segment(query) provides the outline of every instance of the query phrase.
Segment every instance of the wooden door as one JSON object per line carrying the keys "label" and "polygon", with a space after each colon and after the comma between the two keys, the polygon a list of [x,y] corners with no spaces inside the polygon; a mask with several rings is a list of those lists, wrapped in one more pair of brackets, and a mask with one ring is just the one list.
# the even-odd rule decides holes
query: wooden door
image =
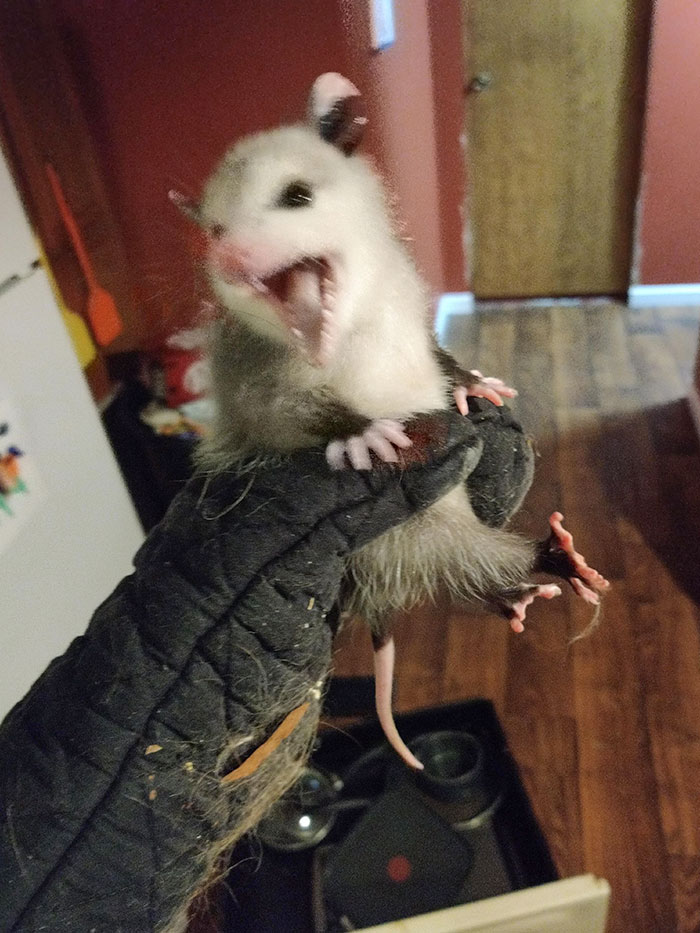
{"label": "wooden door", "polygon": [[473,289],[477,297],[545,296],[624,293],[629,285],[638,179],[651,0],[462,0],[465,48],[468,201],[467,217]]}

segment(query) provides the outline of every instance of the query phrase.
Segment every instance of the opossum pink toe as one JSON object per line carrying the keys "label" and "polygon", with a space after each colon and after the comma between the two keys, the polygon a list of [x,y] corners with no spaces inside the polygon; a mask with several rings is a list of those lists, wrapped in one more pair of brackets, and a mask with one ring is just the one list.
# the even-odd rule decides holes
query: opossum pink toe
{"label": "opossum pink toe", "polygon": [[562,524],[563,520],[563,515],[559,512],[554,512],[550,517],[549,522],[553,532],[561,548],[573,556],[573,538],[572,534],[564,529]]}
{"label": "opossum pink toe", "polygon": [[466,387],[462,386],[459,386],[455,388],[453,393],[457,409],[461,414],[466,416],[469,412],[468,403],[468,396]]}
{"label": "opossum pink toe", "polygon": [[367,443],[364,437],[352,437],[347,440],[346,444],[347,454],[351,464],[357,470],[372,470],[372,465],[370,455]]}
{"label": "opossum pink toe", "polygon": [[524,627],[523,623],[525,619],[527,607],[538,597],[547,599],[551,599],[562,594],[560,587],[555,584],[547,584],[535,586],[525,592],[519,600],[513,604],[510,608],[509,622],[513,631],[518,634],[524,632]]}
{"label": "opossum pink toe", "polygon": [[354,469],[369,471],[373,468],[370,452],[374,453],[381,461],[388,463],[398,463],[398,455],[395,448],[409,449],[414,442],[405,434],[402,423],[387,419],[375,420],[362,434],[328,443],[326,447],[326,459],[332,469],[337,470],[345,469],[347,465],[346,458]]}
{"label": "opossum pink toe", "polygon": [[503,401],[496,389],[483,382],[478,382],[466,388],[466,395],[474,397],[484,398],[490,401],[498,407],[503,406]]}
{"label": "opossum pink toe", "polygon": [[479,370],[471,370],[471,376],[476,377],[477,381],[467,386],[459,386],[453,391],[459,412],[465,414],[469,411],[466,400],[468,396],[485,398],[500,408],[504,403],[502,397],[514,398],[518,394],[516,390],[508,386],[500,379],[496,377],[485,377]]}
{"label": "opossum pink toe", "polygon": [[479,390],[474,392],[473,394],[479,397],[485,398],[490,401],[495,405],[499,407],[503,406],[504,402],[496,390],[491,388],[486,387],[484,388],[479,388]]}
{"label": "opossum pink toe", "polygon": [[373,423],[371,430],[376,430],[392,444],[400,448],[405,449],[410,448],[413,444],[412,440],[406,435],[403,425],[398,421],[387,419],[379,419]]}
{"label": "opossum pink toe", "polygon": [[398,455],[389,440],[386,439],[381,432],[375,429],[368,429],[363,436],[368,448],[373,451],[382,461],[394,463],[398,461]]}
{"label": "opossum pink toe", "polygon": [[605,589],[609,587],[609,581],[605,578],[596,570],[588,565],[581,554],[575,553],[574,556],[576,569],[580,577],[587,583],[596,589]]}
{"label": "opossum pink toe", "polygon": [[505,384],[501,379],[493,377],[482,377],[482,382],[490,387],[503,396],[514,398],[519,394],[517,390]]}
{"label": "opossum pink toe", "polygon": [[572,577],[570,580],[571,585],[577,595],[584,599],[584,601],[592,605],[598,605],[600,601],[600,598],[598,594],[588,587],[577,577]]}
{"label": "opossum pink toe", "polygon": [[575,550],[572,534],[562,527],[563,515],[559,512],[554,512],[550,517],[549,522],[558,545],[568,556],[571,568],[575,576],[570,577],[569,581],[578,595],[591,604],[599,604],[599,595],[595,591],[603,591],[610,586],[609,582],[596,570],[588,565],[584,556]]}
{"label": "opossum pink toe", "polygon": [[345,467],[345,444],[341,441],[332,441],[327,445],[325,453],[327,461],[332,470],[343,470]]}

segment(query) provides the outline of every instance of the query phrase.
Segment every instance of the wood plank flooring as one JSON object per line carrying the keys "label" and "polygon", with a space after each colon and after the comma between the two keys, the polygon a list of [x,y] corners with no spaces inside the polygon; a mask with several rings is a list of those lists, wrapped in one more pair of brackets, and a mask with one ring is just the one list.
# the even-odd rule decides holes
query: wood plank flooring
{"label": "wood plank flooring", "polygon": [[[562,877],[589,871],[606,878],[613,888],[609,933],[697,933],[700,929],[700,450],[684,397],[691,380],[700,311],[695,309],[631,310],[604,303],[523,311],[488,311],[455,320],[447,338],[451,349],[466,364],[518,386],[517,414],[538,443],[537,479],[514,526],[541,537],[550,511],[560,507],[581,551],[613,582],[598,630],[571,646],[570,641],[590,620],[589,609],[571,594],[535,606],[524,634],[516,637],[501,620],[460,611],[443,599],[410,614],[397,625],[397,708],[403,710],[476,696],[493,700]],[[371,653],[365,631],[348,630],[337,643],[335,665],[337,674],[370,673]]]}

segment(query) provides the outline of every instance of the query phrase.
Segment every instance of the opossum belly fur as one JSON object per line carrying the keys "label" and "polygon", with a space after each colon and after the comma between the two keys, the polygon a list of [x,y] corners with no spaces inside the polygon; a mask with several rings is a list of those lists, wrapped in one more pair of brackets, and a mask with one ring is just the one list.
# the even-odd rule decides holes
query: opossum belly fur
{"label": "opossum belly fur", "polygon": [[524,586],[536,560],[536,544],[515,534],[484,526],[474,515],[465,487],[460,486],[453,489],[435,504],[402,525],[383,534],[351,557],[348,568],[349,587],[343,610],[367,621],[375,635],[384,635],[392,612],[409,608],[427,597],[432,597],[441,583],[445,584],[455,600],[481,603],[505,612],[515,593]]}

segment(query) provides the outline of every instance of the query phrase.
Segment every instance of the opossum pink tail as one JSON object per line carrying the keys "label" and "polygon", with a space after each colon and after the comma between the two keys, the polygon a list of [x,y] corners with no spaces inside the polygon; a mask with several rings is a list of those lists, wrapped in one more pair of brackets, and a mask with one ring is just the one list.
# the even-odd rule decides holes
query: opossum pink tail
{"label": "opossum pink tail", "polygon": [[376,708],[379,720],[387,740],[391,746],[408,766],[416,770],[423,770],[424,766],[412,753],[400,736],[393,717],[392,706],[392,693],[395,653],[394,639],[389,636],[381,640],[376,640],[374,654],[375,692]]}

